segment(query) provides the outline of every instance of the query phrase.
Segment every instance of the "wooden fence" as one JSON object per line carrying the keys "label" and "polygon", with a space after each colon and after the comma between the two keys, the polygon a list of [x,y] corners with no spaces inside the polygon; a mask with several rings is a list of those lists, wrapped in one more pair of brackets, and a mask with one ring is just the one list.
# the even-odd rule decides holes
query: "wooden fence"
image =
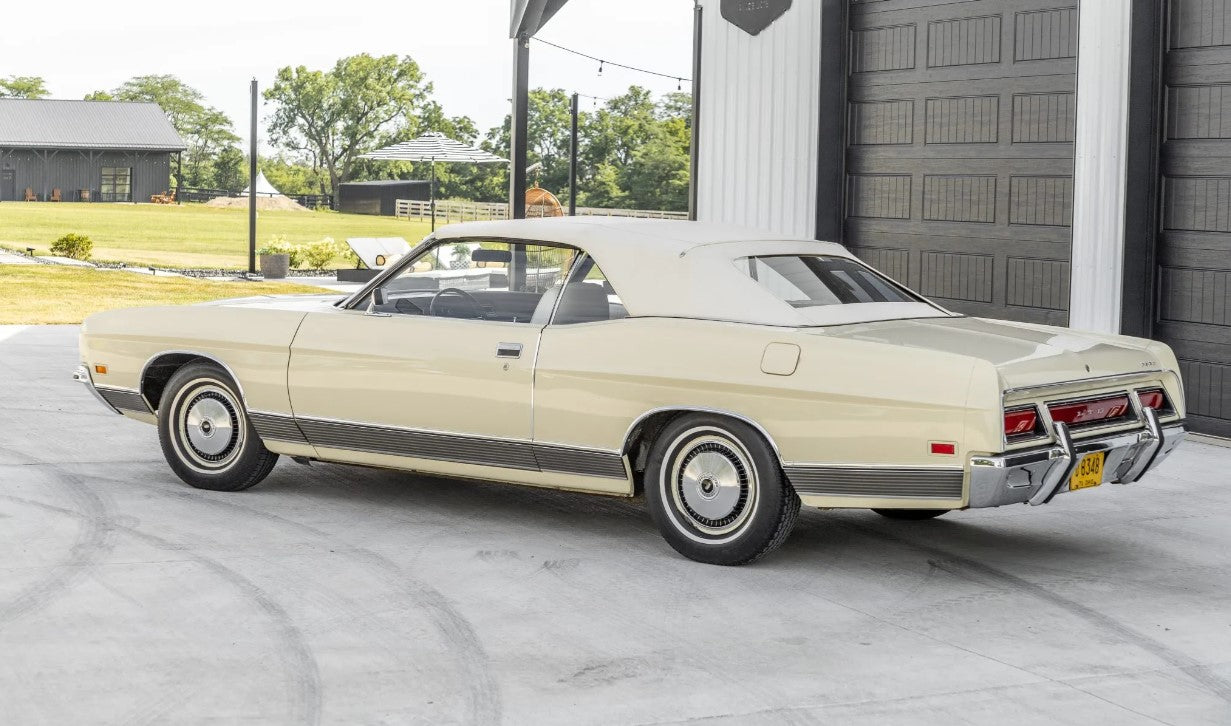
{"label": "wooden fence", "polygon": [[[509,205],[505,203],[487,203],[446,200],[436,201],[436,220],[438,225],[458,222],[505,219],[509,217]],[[657,210],[617,209],[580,207],[576,211],[578,216],[603,216],[687,220],[689,215],[685,212]],[[412,218],[423,221],[431,218],[431,203],[427,201],[396,199],[395,215],[399,217]]]}

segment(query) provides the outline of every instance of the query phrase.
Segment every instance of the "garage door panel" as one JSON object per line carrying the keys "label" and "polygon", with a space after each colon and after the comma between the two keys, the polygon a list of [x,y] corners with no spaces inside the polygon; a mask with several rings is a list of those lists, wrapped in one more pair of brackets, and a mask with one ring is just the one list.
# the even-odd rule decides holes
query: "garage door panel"
{"label": "garage door panel", "polygon": [[1158,264],[1163,267],[1179,267],[1221,270],[1231,269],[1231,240],[1221,239],[1212,239],[1216,235],[1200,235],[1201,242],[1188,247],[1183,247],[1176,243],[1177,233],[1172,233],[1164,237],[1158,256]]}
{"label": "garage door panel", "polygon": [[1052,0],[903,3],[889,1],[851,4],[847,210],[847,241],[874,265],[891,265],[917,289],[964,313],[1063,324],[1067,318],[1073,189],[1073,137],[1075,118],[1076,3]]}
{"label": "garage door panel", "polygon": [[1231,257],[1231,239],[1226,234],[1171,230],[1164,233],[1159,246],[1159,259],[1161,264],[1186,264],[1187,257],[1183,257],[1186,253],[1207,251],[1213,255],[1213,260],[1222,260],[1224,266]]}
{"label": "garage door panel", "polygon": [[1172,0],[1170,7],[1170,35],[1163,76],[1165,111],[1160,163],[1162,178],[1162,232],[1158,243],[1155,335],[1172,346],[1180,360],[1194,430],[1231,436],[1231,161],[1231,3],[1226,0]]}
{"label": "garage door panel", "polygon": [[1226,48],[1211,48],[1198,50],[1174,51],[1169,54],[1169,67],[1164,70],[1164,82],[1169,85],[1178,83],[1191,84],[1214,83],[1225,81],[1231,62],[1226,61]]}
{"label": "garage door panel", "polygon": [[954,250],[976,250],[982,253],[1023,253],[1019,245],[1029,246],[1031,256],[1068,260],[1068,233],[1063,228],[1035,227],[1017,229],[1004,225],[981,225],[984,229],[971,230],[974,224],[934,222],[921,223],[915,220],[866,219],[848,219],[848,232],[853,233],[860,239],[859,245],[871,244],[886,237],[894,237],[906,240],[913,245],[919,240],[931,240],[931,245]]}

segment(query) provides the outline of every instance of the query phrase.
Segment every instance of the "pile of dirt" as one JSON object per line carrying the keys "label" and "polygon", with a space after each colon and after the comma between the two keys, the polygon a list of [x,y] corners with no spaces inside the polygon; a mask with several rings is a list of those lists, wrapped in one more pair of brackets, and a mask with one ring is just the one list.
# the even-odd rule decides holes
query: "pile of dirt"
{"label": "pile of dirt", "polygon": [[[257,210],[295,211],[310,212],[308,208],[285,196],[257,196]],[[249,201],[247,197],[218,197],[207,202],[206,206],[218,208],[248,208]]]}

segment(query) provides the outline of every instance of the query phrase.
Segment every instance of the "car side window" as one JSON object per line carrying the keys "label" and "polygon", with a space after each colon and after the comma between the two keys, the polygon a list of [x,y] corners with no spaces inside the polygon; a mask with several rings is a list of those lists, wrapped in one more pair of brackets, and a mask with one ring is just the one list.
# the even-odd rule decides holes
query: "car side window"
{"label": "car side window", "polygon": [[553,326],[621,319],[629,316],[618,294],[592,258],[587,256],[582,258],[573,268],[559,294],[559,298],[552,321]]}
{"label": "car side window", "polygon": [[423,252],[380,286],[373,305],[371,297],[367,300],[374,312],[524,323],[531,323],[546,293],[565,279],[578,256],[578,251],[569,247],[489,240],[466,239],[441,241]]}

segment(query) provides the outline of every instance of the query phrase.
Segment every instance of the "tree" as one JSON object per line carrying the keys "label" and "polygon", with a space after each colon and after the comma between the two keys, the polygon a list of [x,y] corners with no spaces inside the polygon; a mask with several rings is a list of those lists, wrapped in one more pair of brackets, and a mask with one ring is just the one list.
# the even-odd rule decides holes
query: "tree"
{"label": "tree", "polygon": [[335,194],[340,183],[350,179],[359,155],[378,147],[381,140],[400,130],[405,130],[410,119],[415,119],[426,103],[432,87],[413,58],[390,55],[374,57],[365,53],[340,59],[329,71],[310,70],[303,66],[281,68],[273,85],[264,92],[264,97],[275,105],[269,124],[270,136],[274,143],[291,152],[310,155],[328,172],[330,188]]}
{"label": "tree", "polygon": [[173,75],[147,75],[134,77],[110,92],[100,91],[90,94],[87,99],[155,103],[159,105],[188,147],[183,159],[182,182],[189,186],[209,186],[216,183],[214,167],[216,155],[240,142],[239,137],[234,133],[232,121],[226,114],[215,108],[207,106],[201,93]]}
{"label": "tree", "polygon": [[0,98],[15,98],[38,99],[47,97],[50,93],[43,78],[35,76],[11,76],[0,80]]}
{"label": "tree", "polygon": [[104,90],[96,90],[84,96],[83,100],[90,101],[111,101],[115,100],[111,92]]}
{"label": "tree", "polygon": [[214,188],[236,191],[243,189],[247,182],[246,157],[240,149],[234,146],[229,146],[220,150],[216,155],[213,161],[213,175],[211,185]]}

